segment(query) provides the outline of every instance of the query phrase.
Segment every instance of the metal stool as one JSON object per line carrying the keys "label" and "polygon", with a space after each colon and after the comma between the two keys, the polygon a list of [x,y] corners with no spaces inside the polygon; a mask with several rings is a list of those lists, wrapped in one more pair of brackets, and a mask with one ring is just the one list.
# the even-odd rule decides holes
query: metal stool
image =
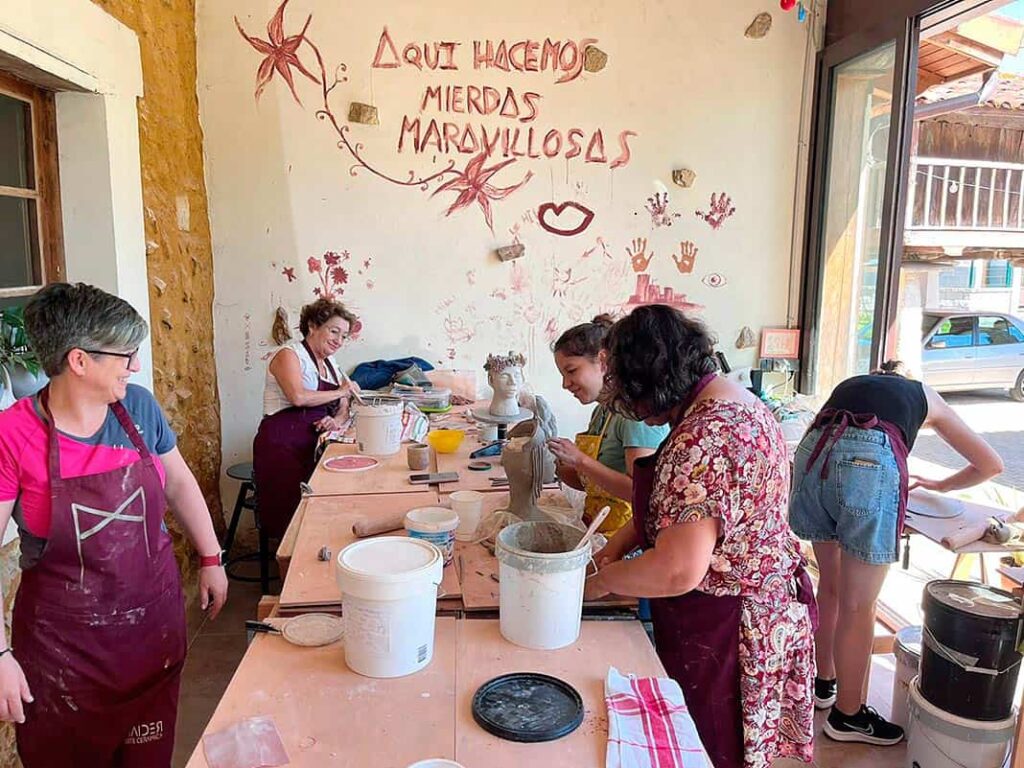
{"label": "metal stool", "polygon": [[[241,482],[239,491],[223,546],[226,573],[232,579],[245,582],[260,582],[263,595],[269,593],[269,559],[270,555],[268,538],[260,524],[256,503],[256,490],[253,478],[253,466],[250,461],[233,465],[226,470],[228,476]],[[230,554],[243,509],[252,510],[258,534],[258,551],[254,553],[247,553],[231,559]],[[255,560],[259,561],[260,574],[258,578],[239,575],[232,572],[232,566],[240,562],[249,562]]]}

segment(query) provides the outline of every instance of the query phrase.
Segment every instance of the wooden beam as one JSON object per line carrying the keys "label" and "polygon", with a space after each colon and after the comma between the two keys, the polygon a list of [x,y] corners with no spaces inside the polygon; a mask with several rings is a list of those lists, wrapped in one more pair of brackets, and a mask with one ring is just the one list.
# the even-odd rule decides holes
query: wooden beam
{"label": "wooden beam", "polygon": [[946,81],[938,74],[923,68],[919,67],[917,73],[917,80],[916,93],[918,97],[933,86],[941,84]]}
{"label": "wooden beam", "polygon": [[973,59],[987,63],[994,68],[1000,65],[1004,56],[1003,52],[961,35],[955,32],[945,32],[929,39],[930,44],[945,48]]}

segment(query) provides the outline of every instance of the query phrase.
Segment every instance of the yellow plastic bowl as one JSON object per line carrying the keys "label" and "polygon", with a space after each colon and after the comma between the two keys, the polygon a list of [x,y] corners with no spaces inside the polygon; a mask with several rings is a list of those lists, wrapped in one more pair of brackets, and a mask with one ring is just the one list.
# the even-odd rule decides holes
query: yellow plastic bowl
{"label": "yellow plastic bowl", "polygon": [[428,433],[427,438],[429,444],[439,453],[453,453],[457,451],[465,436],[464,430],[444,430],[434,430]]}

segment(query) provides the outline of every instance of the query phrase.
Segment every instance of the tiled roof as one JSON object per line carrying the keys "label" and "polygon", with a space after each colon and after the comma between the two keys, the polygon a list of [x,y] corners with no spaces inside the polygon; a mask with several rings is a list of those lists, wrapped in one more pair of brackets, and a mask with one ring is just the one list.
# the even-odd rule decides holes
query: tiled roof
{"label": "tiled roof", "polygon": [[[1001,72],[996,75],[998,82],[993,93],[982,105],[989,108],[1009,110],[1024,110],[1024,74]],[[925,91],[918,99],[918,104],[926,104],[976,92],[982,87],[982,76],[978,74],[932,87]]]}

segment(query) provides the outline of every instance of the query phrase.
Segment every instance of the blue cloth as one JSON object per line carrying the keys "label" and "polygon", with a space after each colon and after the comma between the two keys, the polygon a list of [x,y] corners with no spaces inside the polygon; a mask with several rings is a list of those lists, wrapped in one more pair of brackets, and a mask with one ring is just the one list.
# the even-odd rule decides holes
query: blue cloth
{"label": "blue cloth", "polygon": [[410,357],[396,360],[378,360],[361,363],[352,371],[351,378],[363,389],[375,390],[388,386],[396,374],[414,365],[425,371],[435,370],[431,364],[417,357]]}
{"label": "blue cloth", "polygon": [[[848,428],[830,452],[822,452],[812,467],[807,465],[821,434],[821,429],[811,429],[801,441],[795,456],[790,514],[791,529],[802,539],[820,542],[838,542],[844,551],[863,561],[873,564],[888,564],[898,560],[896,529],[899,509],[900,473],[888,436],[882,431]],[[821,478],[821,464],[824,460],[829,462],[828,478]]]}

